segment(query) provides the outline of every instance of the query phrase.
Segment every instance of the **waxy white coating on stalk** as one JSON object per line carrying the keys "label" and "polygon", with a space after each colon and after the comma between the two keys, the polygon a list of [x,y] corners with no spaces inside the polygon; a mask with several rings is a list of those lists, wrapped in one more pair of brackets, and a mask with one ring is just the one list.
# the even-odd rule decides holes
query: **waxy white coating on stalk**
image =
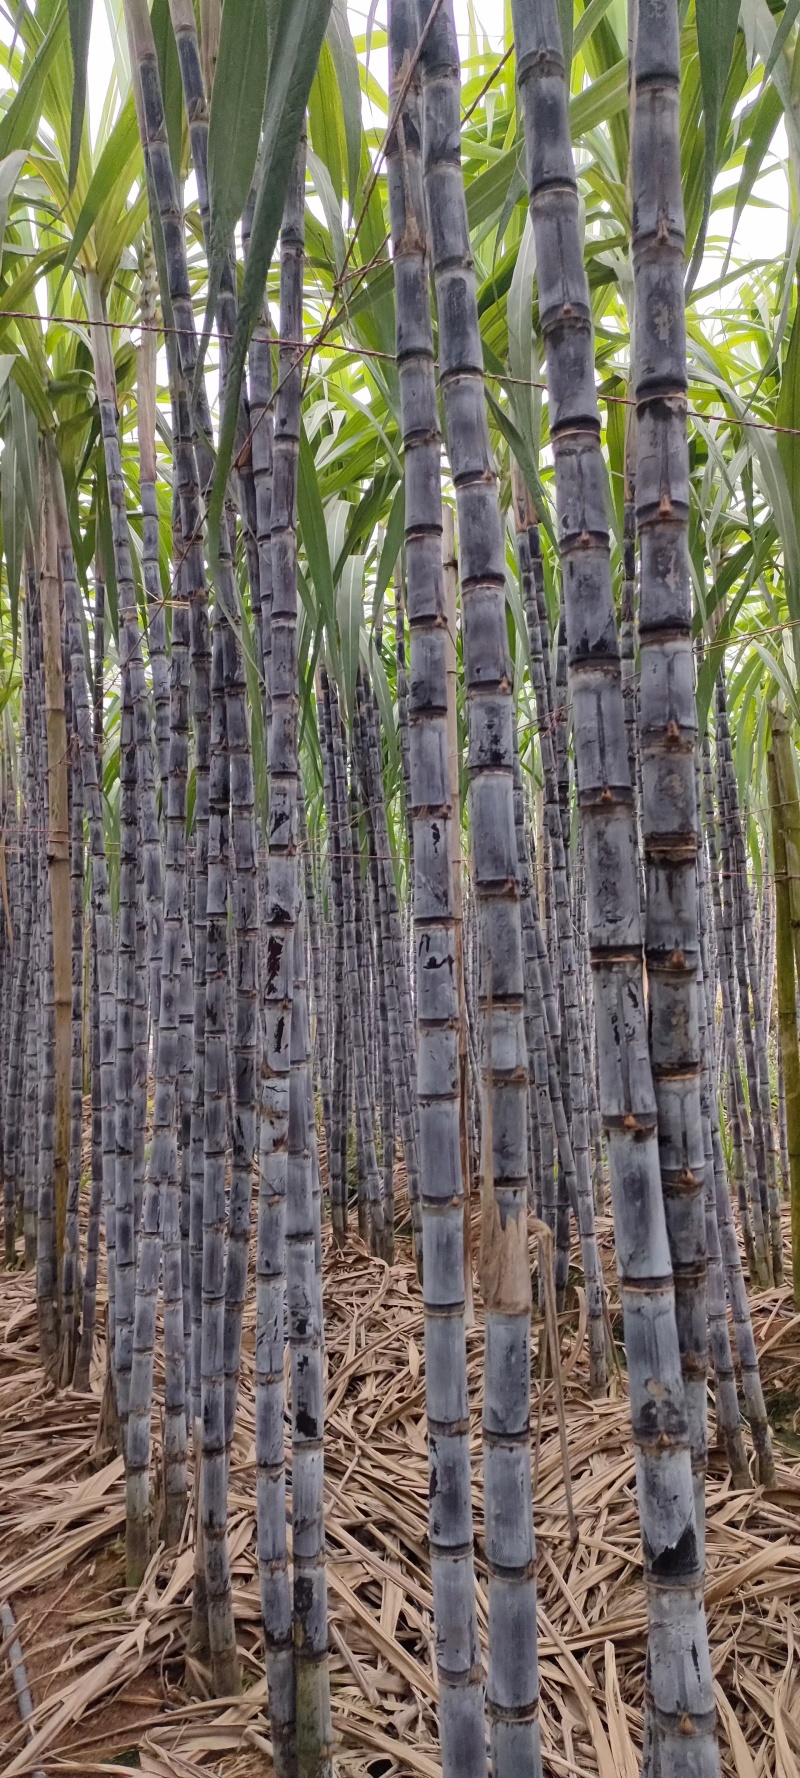
{"label": "waxy white coating on stalk", "polygon": [[415,1257],[420,1268],[422,1261],[422,1232],[419,1179],[418,1142],[418,1110],[414,1070],[413,1019],[405,949],[390,842],[380,755],[380,731],[377,705],[368,683],[359,678],[358,693],[366,755],[365,802],[374,825],[380,913],[383,924],[383,948],[388,1038],[395,1103],[399,1119],[411,1212]]}
{"label": "waxy white coating on stalk", "polygon": [[[71,943],[67,741],[59,583],[59,550],[53,470],[54,446],[50,438],[43,442],[40,457],[41,517],[41,559],[39,588],[44,686],[44,720],[46,740],[48,918],[46,922],[47,961],[45,966],[44,1079],[47,1102],[43,1107],[39,1178],[39,1206],[45,1210],[42,1228],[37,1233],[37,1304],[44,1361],[48,1368],[56,1359],[61,1309],[61,1266],[67,1210],[70,1133],[71,1047]],[[50,1103],[52,1065],[52,1110]]]}
{"label": "waxy white coating on stalk", "polygon": [[452,4],[419,0],[423,106],[423,172],[439,328],[438,366],[448,452],[456,494],[467,715],[467,756],[474,881],[480,933],[481,1061],[484,1093],[480,1274],[485,1313],[483,1444],[489,1632],[487,1706],[494,1777],[541,1773],[536,1616],[535,1549],[531,1500],[530,1421],[530,1265],[527,1224],[530,1182],[527,1132],[528,1064],[524,1024],[524,977],[513,799],[514,707],[506,624],[504,538],[488,428],[476,286],[460,156],[461,118],[460,67]]}
{"label": "waxy white coating on stalk", "polygon": [[657,1723],[661,1778],[712,1778],[719,1770],[712,1681],[703,1603],[690,1454],[656,1132],[657,1116],[645,1014],[635,828],[610,569],[606,485],[594,375],[593,335],[568,118],[568,95],[557,0],[513,0],[518,79],[525,126],[528,182],[537,262],[540,322],[547,353],[547,375],[567,637],[579,814],[583,831],[589,941],[592,955],[602,1115],[606,1126],[636,1461],[649,1625],[651,1720]]}
{"label": "waxy white coating on stalk", "polygon": [[483,1671],[476,1619],[466,1357],[464,1253],[464,1185],[461,1160],[456,961],[447,716],[446,603],[442,551],[441,458],[429,289],[429,261],[422,175],[420,79],[409,67],[418,43],[413,0],[390,0],[389,23],[392,106],[399,109],[387,152],[406,492],[405,525],[408,618],[410,627],[409,802],[413,834],[413,898],[417,1031],[417,1073],[425,1331],[425,1379],[429,1461],[429,1529],[439,1690],[439,1724],[444,1778],[482,1778],[486,1771]]}
{"label": "waxy white coating on stalk", "polygon": [[783,1282],[782,1242],[776,1160],[765,1030],[753,924],[753,915],[741,815],[728,721],[723,668],[719,670],[717,689],[718,716],[717,727],[718,761],[725,785],[724,807],[729,830],[732,873],[731,879],[740,1011],[748,1080],[748,1091],[752,1110],[762,1214],[765,1230],[769,1229],[769,1244],[773,1283]]}
{"label": "waxy white coating on stalk", "polygon": [[558,789],[557,766],[551,731],[552,713],[548,703],[528,530],[535,521],[528,512],[524,492],[515,476],[514,501],[516,512],[518,557],[527,622],[531,671],[536,702],[537,727],[544,780],[545,802],[558,939],[557,978],[564,1002],[569,1075],[575,1201],[587,1295],[591,1393],[602,1397],[607,1385],[603,1299],[604,1289],[597,1240],[589,1151],[588,1100],[575,945]]}
{"label": "waxy white coating on stalk", "polygon": [[[26,1129],[33,1092],[23,1099],[28,1053],[31,1041],[36,993],[36,976],[30,971],[38,878],[38,823],[34,820],[35,774],[32,707],[36,694],[32,648],[31,573],[29,564],[26,570],[27,596],[23,616],[23,681],[21,797],[21,819],[32,828],[29,843],[23,848],[21,914],[16,929],[13,986],[3,983],[9,1022],[8,1069],[3,1090],[4,1235],[6,1266],[12,1265],[15,1255],[17,1205],[25,1183],[26,1131],[22,1129],[22,1108],[24,1102]],[[30,1262],[29,1237],[26,1233],[26,1267]]]}
{"label": "waxy white coating on stalk", "polygon": [[345,1096],[347,1007],[346,976],[344,964],[344,933],[342,847],[334,774],[330,688],[324,663],[317,678],[316,705],[323,770],[323,792],[325,808],[329,866],[329,892],[333,947],[331,994],[332,1002],[332,1073],[330,1143],[328,1155],[332,1230],[336,1245],[346,1244],[348,1219],[346,1160],[346,1101]]}
{"label": "waxy white coating on stalk", "polygon": [[762,1284],[769,1280],[769,1266],[755,1163],[752,1128],[745,1098],[736,1037],[736,1015],[737,994],[733,960],[732,905],[726,829],[722,822],[718,839],[709,738],[706,733],[701,742],[703,818],[708,855],[716,944],[716,956],[722,1012],[723,1044],[727,1059],[729,1118],[740,1219],[749,1266]]}
{"label": "waxy white coating on stalk", "polygon": [[647,969],[649,1042],[658,1117],[659,1159],[675,1290],[676,1316],[694,1481],[696,1526],[701,1568],[704,1564],[708,1346],[704,1141],[701,1112],[701,1069],[697,985],[699,943],[696,856],[698,841],[695,756],[697,726],[692,638],[692,594],[688,544],[689,464],[686,428],[685,240],[679,130],[680,70],[678,0],[636,0],[632,13],[631,243],[634,293],[633,381],[636,404],[636,518],[639,549],[639,727],[642,786],[641,821],[645,866],[645,960]]}
{"label": "waxy white coating on stalk", "polygon": [[[98,741],[93,729],[80,618],[79,593],[71,549],[62,544],[62,569],[73,706],[73,718],[77,735],[86,811],[91,869],[91,897],[96,985],[93,989],[92,1034],[92,1121],[93,1125],[92,1188],[84,1297],[84,1324],[76,1364],[75,1387],[88,1388],[96,1281],[98,1228],[92,1226],[99,1209],[97,1199],[100,1186],[106,1220],[107,1274],[111,1304],[115,1251],[114,1227],[115,1159],[115,1025],[113,928],[101,793],[102,753],[98,759]],[[113,1349],[114,1323],[109,1314],[109,1340]],[[99,1134],[101,1163],[98,1179],[97,1138]],[[92,1308],[87,1319],[87,1294]]]}
{"label": "waxy white coating on stalk", "polygon": [[367,1075],[366,1048],[358,953],[356,876],[360,871],[360,857],[356,856],[348,813],[347,776],[340,709],[335,687],[331,683],[332,775],[337,801],[339,832],[341,837],[342,895],[350,1054],[356,1114],[356,1127],[361,1149],[363,1199],[359,1204],[360,1215],[369,1225],[361,1231],[377,1255],[385,1257],[385,1226],[381,1179],[377,1162],[371,1101]]}

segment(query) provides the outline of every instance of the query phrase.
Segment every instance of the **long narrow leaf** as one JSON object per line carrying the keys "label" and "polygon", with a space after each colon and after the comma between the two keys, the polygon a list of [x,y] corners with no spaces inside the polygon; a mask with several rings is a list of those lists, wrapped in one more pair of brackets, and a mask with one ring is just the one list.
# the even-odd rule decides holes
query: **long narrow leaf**
{"label": "long narrow leaf", "polygon": [[176,177],[179,181],[183,132],[183,93],[178,50],[171,18],[168,0],[153,0],[151,20],[157,56],[170,156]]}
{"label": "long narrow leaf", "polygon": [[787,41],[790,31],[800,15],[800,0],[787,0],[764,70],[764,83],[768,80]]}
{"label": "long narrow leaf", "polygon": [[211,224],[211,244],[205,329],[211,325],[219,291],[220,279],[236,226],[251,189],[256,165],[267,88],[268,54],[267,8],[264,0],[237,0],[236,5],[224,7],[210,111],[208,143],[208,169]]}
{"label": "long narrow leaf", "polygon": [[70,193],[74,186],[78,168],[86,102],[88,58],[92,11],[92,0],[67,0],[73,68],[73,85],[70,129],[69,186]]}
{"label": "long narrow leaf", "polygon": [[140,139],[133,96],[131,92],[125,103],[97,163],[75,226],[64,263],[61,280],[62,285],[76,262],[91,230],[97,221],[103,206],[118,182],[128,175],[132,184],[137,161],[141,158]]}
{"label": "long narrow leaf", "polygon": [[338,82],[343,117],[347,157],[347,185],[351,216],[353,211],[358,190],[361,156],[361,98],[359,65],[348,20],[346,0],[333,0],[327,35]]}
{"label": "long narrow leaf", "polygon": [[0,513],[2,517],[3,552],[5,557],[7,586],[12,628],[12,649],[16,652],[17,636],[19,592],[22,564],[26,518],[24,494],[18,470],[16,447],[13,427],[8,428],[5,440],[0,481]]}
{"label": "long narrow leaf", "polygon": [[308,571],[329,635],[335,634],[335,602],[330,550],[323,506],[321,500],[313,453],[304,427],[301,427],[298,472],[298,523],[308,566]]}
{"label": "long narrow leaf", "polygon": [[738,24],[740,0],[703,0],[696,8],[696,19],[705,127],[705,164],[702,220],[698,232],[687,283],[692,286],[701,262],[710,212],[712,193],[717,164],[717,148],[723,99],[732,61],[734,42]]}
{"label": "long narrow leaf", "polygon": [[247,346],[260,308],[281,219],[288,180],[328,20],[331,0],[283,0],[272,43],[265,115],[266,121],[258,191],[235,334],[231,343],[217,461],[208,515],[211,563],[218,561],[220,520],[232,455]]}
{"label": "long narrow leaf", "polygon": [[66,11],[59,8],[23,77],[14,98],[0,120],[0,160],[17,148],[29,148],[36,130],[39,118],[42,92],[60,45],[66,21]]}
{"label": "long narrow leaf", "polygon": [[405,483],[401,480],[396,492],[387,525],[378,565],[372,612],[372,623],[373,629],[387,588],[394,572],[403,542],[405,519]]}

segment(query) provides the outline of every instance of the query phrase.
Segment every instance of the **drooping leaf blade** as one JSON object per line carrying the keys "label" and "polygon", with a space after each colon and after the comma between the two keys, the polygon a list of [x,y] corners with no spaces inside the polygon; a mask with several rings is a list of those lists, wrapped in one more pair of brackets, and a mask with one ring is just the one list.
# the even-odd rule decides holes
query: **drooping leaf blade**
{"label": "drooping leaf blade", "polygon": [[[776,411],[776,426],[786,429],[776,435],[777,451],[788,488],[788,509],[795,527],[794,538],[796,547],[797,516],[800,512],[800,309],[796,309],[782,377]],[[800,589],[796,572],[791,571],[792,565],[787,540],[784,534],[783,539],[786,552],[786,588],[790,614],[796,622],[792,635],[796,657],[800,652],[800,641],[796,626],[800,618]]]}
{"label": "drooping leaf blade", "polygon": [[334,586],[329,543],[313,452],[304,426],[301,426],[298,472],[298,521],[308,566],[308,571],[325,624],[331,636],[335,633],[335,607]]}
{"label": "drooping leaf blade", "polygon": [[0,162],[0,258],[2,252],[5,229],[8,218],[11,198],[20,172],[26,158],[26,149],[18,149],[13,151]]}
{"label": "drooping leaf blade", "polygon": [[347,159],[347,185],[351,216],[353,211],[359,184],[361,153],[361,97],[359,65],[347,14],[346,0],[332,0],[332,8],[328,26],[327,37],[337,77],[343,117]]}
{"label": "drooping leaf blade", "polygon": [[728,250],[730,254],[741,217],[749,201],[763,166],[767,150],[778,126],[783,110],[780,94],[774,86],[770,85],[760,94],[750,126],[750,138],[746,148],[742,170],[737,190]]}
{"label": "drooping leaf blade", "polygon": [[69,167],[68,180],[70,193],[74,186],[78,168],[86,102],[88,59],[92,12],[92,0],[67,0],[73,69],[73,84],[70,129]]}
{"label": "drooping leaf blade", "polygon": [[708,224],[717,159],[717,151],[724,94],[732,63],[734,43],[739,19],[739,0],[703,0],[696,8],[696,20],[705,129],[705,159],[703,209],[688,276],[688,288],[692,287],[701,263]]}
{"label": "drooping leaf blade", "polygon": [[533,288],[536,260],[532,226],[528,215],[527,217],[507,300],[507,309],[510,373],[515,380],[512,390],[516,415],[533,457],[538,457],[538,432],[537,417],[541,404],[541,393],[533,386],[538,376],[538,359],[532,321]]}
{"label": "drooping leaf blade", "polygon": [[236,227],[250,192],[255,171],[266,95],[269,51],[266,0],[237,0],[237,5],[224,7],[209,118],[208,169],[211,236],[208,291],[204,327],[204,343],[213,319],[224,265]]}
{"label": "drooping leaf blade", "polygon": [[563,53],[568,82],[573,53],[574,11],[573,0],[558,0],[558,9],[560,21]]}
{"label": "drooping leaf blade", "polygon": [[346,148],[341,98],[336,69],[328,40],[322,44],[319,62],[309,96],[308,117],[310,140],[317,155],[326,167],[337,204],[341,206],[344,187],[344,167]]}
{"label": "drooping leaf blade", "polygon": [[405,483],[401,480],[394,498],[387,525],[378,565],[372,612],[372,625],[374,629],[383,598],[394,571],[403,541],[405,521]]}
{"label": "drooping leaf blade", "polygon": [[261,304],[280,223],[288,180],[330,11],[330,0],[283,0],[272,38],[259,183],[251,233],[249,253],[229,359],[216,468],[208,512],[209,546],[212,564],[218,559],[220,521],[233,448],[246,351]]}
{"label": "drooping leaf blade", "polygon": [[37,419],[15,378],[20,362],[18,357],[15,366],[15,372],[9,384],[9,398],[11,421],[14,433],[17,470],[32,537],[37,538],[40,517],[39,510],[39,468]]}
{"label": "drooping leaf blade", "polygon": [[170,156],[176,179],[180,180],[180,168],[183,132],[183,98],[179,56],[169,8],[168,0],[153,0],[151,20],[157,56]]}
{"label": "drooping leaf blade", "polygon": [[787,41],[790,31],[800,15],[800,0],[787,0],[784,10],[776,31],[775,37],[764,68],[764,84],[768,80]]}
{"label": "drooping leaf blade", "polygon": [[2,518],[3,553],[5,557],[7,588],[11,618],[12,648],[16,651],[18,620],[19,596],[26,518],[24,493],[19,475],[13,426],[9,426],[6,433],[2,462],[2,475],[0,479],[0,514]]}
{"label": "drooping leaf blade", "polygon": [[352,719],[355,709],[355,691],[360,651],[360,638],[363,619],[364,557],[355,555],[349,557],[345,563],[337,591],[337,613],[342,665],[342,689],[348,714]]}
{"label": "drooping leaf blade", "polygon": [[66,11],[59,8],[22,78],[16,94],[0,120],[0,160],[4,158],[16,148],[29,148],[38,123],[42,91],[60,44],[66,20]]}
{"label": "drooping leaf blade", "polygon": [[140,140],[133,96],[130,92],[99,158],[73,231],[63,268],[61,280],[62,285],[79,256],[82,248],[103,207],[118,182],[129,169],[132,183],[135,163],[140,157]]}

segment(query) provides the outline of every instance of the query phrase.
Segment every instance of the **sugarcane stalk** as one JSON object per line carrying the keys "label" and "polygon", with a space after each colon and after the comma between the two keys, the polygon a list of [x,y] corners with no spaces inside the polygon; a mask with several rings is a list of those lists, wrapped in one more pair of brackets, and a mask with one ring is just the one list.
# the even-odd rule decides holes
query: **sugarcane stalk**
{"label": "sugarcane stalk", "polygon": [[56,1354],[51,1348],[51,1330],[57,1329],[62,1307],[61,1257],[63,1253],[67,1211],[70,1132],[72,990],[71,985],[71,941],[67,747],[60,601],[58,536],[52,466],[53,442],[44,440],[40,460],[42,519],[40,598],[46,720],[48,808],[47,854],[52,952],[54,1111],[51,1182],[44,1181],[53,1194],[53,1245],[47,1264],[52,1270],[51,1282],[42,1281],[42,1288],[52,1295],[54,1316],[46,1306],[42,1345],[48,1365]]}
{"label": "sugarcane stalk", "polygon": [[575,945],[557,777],[557,756],[551,735],[552,715],[548,705],[535,600],[529,532],[536,519],[518,474],[513,477],[519,567],[527,620],[531,669],[537,706],[537,727],[545,786],[545,800],[558,935],[558,979],[564,1001],[571,1112],[571,1138],[578,1226],[580,1234],[589,1321],[590,1387],[593,1396],[603,1396],[607,1386],[603,1284],[597,1241],[589,1152],[588,1100]]}
{"label": "sugarcane stalk", "polygon": [[482,1664],[476,1617],[466,1352],[464,1241],[465,1202],[461,1138],[452,821],[453,811],[447,740],[447,617],[442,550],[441,449],[436,392],[422,160],[420,75],[415,69],[408,83],[409,59],[417,53],[418,30],[412,0],[390,0],[388,15],[393,128],[387,156],[401,408],[406,475],[405,540],[411,659],[407,809],[411,818],[421,1193],[429,1480],[428,1523],[437,1645],[438,1711],[444,1778],[484,1778],[487,1771]]}
{"label": "sugarcane stalk", "polygon": [[790,733],[785,719],[774,707],[770,712],[772,743],[767,762],[770,799],[771,829],[776,905],[777,1000],[780,1055],[783,1072],[789,1188],[793,1294],[796,1304],[800,1304],[800,1066],[796,1006],[796,974],[792,918],[792,895],[786,832],[795,780]]}
{"label": "sugarcane stalk", "polygon": [[[713,1777],[719,1770],[711,1673],[672,1271],[659,1164],[656,1103],[646,1024],[633,799],[629,775],[617,632],[611,583],[606,485],[594,375],[592,313],[582,253],[578,194],[569,130],[568,89],[557,0],[513,0],[518,77],[526,140],[528,185],[537,263],[540,323],[545,343],[577,783],[579,819],[583,830],[589,940],[592,958],[601,1106],[606,1130],[634,1436],[649,1630],[648,1719],[657,1726],[661,1778],[686,1774],[687,1733],[691,1733],[693,1771]],[[639,54],[644,57],[654,41],[639,31]],[[666,69],[672,70],[673,35],[668,35]],[[673,30],[672,9],[659,22]]]}
{"label": "sugarcane stalk", "polygon": [[496,477],[489,440],[477,298],[460,153],[461,115],[460,67],[452,4],[423,0],[418,6],[423,100],[423,169],[439,324],[439,370],[447,445],[457,504],[468,737],[467,763],[476,898],[480,930],[484,1102],[480,1274],[486,1317],[483,1440],[489,1631],[487,1703],[494,1775],[541,1773],[536,1638],[535,1550],[530,1495],[530,1329],[531,1287],[527,1224],[529,1177],[527,1130],[528,1070],[524,1022],[524,976],[513,801],[514,711],[505,611],[504,543]]}

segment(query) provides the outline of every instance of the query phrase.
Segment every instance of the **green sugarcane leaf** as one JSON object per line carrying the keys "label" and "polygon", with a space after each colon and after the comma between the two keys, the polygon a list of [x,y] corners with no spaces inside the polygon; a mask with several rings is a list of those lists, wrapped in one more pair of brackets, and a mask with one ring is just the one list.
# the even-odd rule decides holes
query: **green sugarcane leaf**
{"label": "green sugarcane leaf", "polygon": [[[264,113],[269,59],[268,17],[265,0],[239,0],[223,8],[220,41],[210,108],[208,142],[208,168],[210,219],[210,246],[207,300],[195,391],[198,387],[208,333],[215,310],[225,261],[230,249],[234,231],[252,189]],[[276,27],[275,52],[279,50],[282,17]]]}
{"label": "green sugarcane leaf", "polygon": [[13,151],[0,162],[0,256],[2,256],[3,243],[11,199],[18,177],[26,158],[27,150],[18,149]]}
{"label": "green sugarcane leaf", "polygon": [[771,84],[759,97],[750,120],[750,136],[745,155],[735,201],[728,252],[729,257],[740,221],[761,171],[767,151],[783,112],[782,101],[776,88]]}
{"label": "green sugarcane leaf", "polygon": [[66,22],[66,9],[59,8],[24,74],[14,97],[0,120],[0,160],[4,158],[15,149],[30,147],[39,122],[42,92],[60,45]]}
{"label": "green sugarcane leaf", "polygon": [[346,254],[345,236],[341,212],[341,203],[337,199],[327,164],[309,148],[307,159],[308,170],[313,182],[318,197],[323,207],[330,236],[334,263],[337,275],[343,270]]}
{"label": "green sugarcane leaf", "polygon": [[348,19],[346,0],[333,0],[327,36],[335,70],[342,110],[347,158],[347,186],[351,218],[359,186],[361,157],[361,92],[359,64]]}
{"label": "green sugarcane leaf", "polygon": [[77,260],[90,231],[97,221],[104,205],[113,192],[116,185],[127,177],[132,184],[136,163],[141,159],[140,140],[133,96],[130,92],[97,163],[74,229],[63,268],[59,290]]}
{"label": "green sugarcane leaf", "polygon": [[592,83],[570,98],[569,111],[571,132],[574,139],[603,123],[609,121],[620,112],[628,109],[628,79],[627,60],[620,59]]}
{"label": "green sugarcane leaf", "polygon": [[324,513],[313,454],[304,425],[301,425],[298,472],[298,522],[307,561],[309,575],[324,622],[330,637],[335,635],[335,601],[331,557]]}
{"label": "green sugarcane leaf", "polygon": [[[245,360],[251,333],[261,306],[269,268],[278,235],[289,176],[329,16],[331,0],[282,0],[272,36],[262,153],[248,259],[243,282],[234,337],[231,343],[216,467],[208,511],[209,553],[214,570],[219,556],[220,521],[233,448]],[[198,362],[198,375],[202,367],[202,350]]]}
{"label": "green sugarcane leaf", "polygon": [[378,703],[383,733],[386,739],[389,770],[396,770],[400,763],[395,709],[382,659],[373,637],[368,654],[368,665]]}
{"label": "green sugarcane leaf", "polygon": [[[800,435],[800,353],[800,307],[796,310],[782,376],[776,411],[776,426],[788,429],[776,434],[777,451],[788,488],[788,507],[783,524],[777,508],[775,515],[780,528],[786,554],[786,589],[790,615],[796,624],[792,633],[795,655],[800,655],[800,641],[796,626],[800,616],[800,564],[797,558],[797,521],[800,514]],[[790,519],[792,527],[792,551],[784,530]],[[765,438],[763,444],[772,444],[772,440]]]}
{"label": "green sugarcane leaf", "polygon": [[18,469],[16,443],[12,425],[7,429],[2,460],[2,475],[0,479],[0,515],[2,519],[3,549],[6,565],[7,586],[11,620],[13,650],[16,654],[18,622],[19,592],[27,517],[24,494]]}
{"label": "green sugarcane leaf", "polygon": [[[32,537],[37,538],[40,519],[39,508],[39,468],[37,419],[13,376],[9,386],[9,404],[15,442],[17,469],[22,488]],[[15,374],[20,362],[18,358],[15,368]]]}
{"label": "green sugarcane leaf", "polygon": [[[771,652],[769,648],[756,636],[751,636],[750,642],[757,652],[767,671],[773,678],[778,688],[782,692],[789,710],[793,712],[796,721],[800,719],[800,712],[796,687],[787,672],[784,662]],[[754,677],[758,667],[754,662]]]}
{"label": "green sugarcane leaf", "polygon": [[507,307],[509,367],[515,382],[513,387],[514,409],[533,458],[538,457],[541,399],[541,392],[532,386],[538,378],[538,356],[532,323],[533,289],[536,266],[536,259],[531,218],[528,214],[508,294]]}
{"label": "green sugarcane leaf", "polygon": [[518,463],[536,506],[538,520],[555,548],[556,542],[548,501],[535,461],[521,432],[487,385],[486,396],[489,409]]}
{"label": "green sugarcane leaf", "polygon": [[582,47],[583,43],[587,41],[608,12],[614,0],[590,0],[589,4],[575,25],[573,35],[573,56]]}
{"label": "green sugarcane leaf", "polygon": [[393,477],[387,486],[387,470],[381,469],[355,508],[351,511],[344,538],[335,560],[334,571],[334,583],[338,582],[342,566],[347,556],[360,546],[367,545],[385,503]]}
{"label": "green sugarcane leaf", "polygon": [[349,502],[345,499],[328,500],[324,510],[325,524],[331,562],[336,564],[333,574],[333,583],[335,587],[338,583],[345,558],[343,548],[349,515],[351,510]]}
{"label": "green sugarcane leaf", "polygon": [[43,429],[47,431],[51,429],[53,424],[53,414],[47,398],[47,394],[36,371],[26,357],[19,355],[16,359],[12,372],[13,381],[22,392]]}
{"label": "green sugarcane leaf", "polygon": [[97,483],[97,514],[96,518],[97,548],[104,564],[106,601],[113,638],[117,648],[119,643],[118,598],[114,551],[104,453],[100,452],[98,456]]}
{"label": "green sugarcane leaf", "polygon": [[156,49],[170,156],[176,180],[180,182],[180,172],[183,137],[183,98],[179,56],[169,8],[168,0],[154,0],[151,13],[151,21]]}
{"label": "green sugarcane leaf", "polygon": [[372,626],[374,630],[385,593],[394,572],[403,543],[405,523],[405,485],[402,478],[395,494],[387,525],[378,565],[372,612]]}
{"label": "green sugarcane leaf", "polygon": [[787,0],[773,43],[764,67],[764,84],[768,80],[786,43],[789,34],[800,13],[800,0]]}
{"label": "green sugarcane leaf", "polygon": [[732,62],[741,0],[703,0],[696,8],[696,21],[705,127],[705,163],[702,217],[695,244],[688,276],[688,288],[692,287],[702,260],[717,162],[717,155],[723,100]]}
{"label": "green sugarcane leaf", "polygon": [[[757,540],[756,551],[752,556],[747,574],[721,619],[712,639],[708,642],[705,655],[697,678],[696,701],[700,734],[704,734],[707,726],[709,712],[719,667],[725,656],[726,647],[730,642],[735,622],[757,576],[764,564],[771,539],[772,525],[764,528],[770,533],[765,550],[763,538]],[[715,603],[723,594],[723,589],[719,581],[715,585]]]}
{"label": "green sugarcane leaf", "polygon": [[337,612],[342,668],[342,690],[348,715],[352,719],[355,708],[355,688],[360,656],[360,641],[363,618],[364,556],[350,556],[344,565],[337,591]]}
{"label": "green sugarcane leaf", "polygon": [[73,69],[73,81],[70,132],[69,167],[68,181],[70,193],[74,186],[78,168],[86,103],[88,55],[92,13],[92,0],[67,0]]}
{"label": "green sugarcane leaf", "polygon": [[346,148],[341,100],[336,70],[329,44],[326,40],[322,45],[319,63],[309,96],[309,135],[315,151],[327,169],[337,204],[341,205],[344,185],[344,163]]}
{"label": "green sugarcane leaf", "polygon": [[558,5],[564,61],[567,77],[568,88],[573,52],[574,10],[574,0],[558,0]]}
{"label": "green sugarcane leaf", "polygon": [[[769,62],[777,31],[776,24],[766,0],[741,0],[741,21],[746,41],[748,64],[751,68],[758,56],[765,65]],[[781,97],[787,132],[796,152],[800,152],[800,119],[793,81],[794,69],[789,67],[788,57],[779,55],[772,67],[770,77]]]}

